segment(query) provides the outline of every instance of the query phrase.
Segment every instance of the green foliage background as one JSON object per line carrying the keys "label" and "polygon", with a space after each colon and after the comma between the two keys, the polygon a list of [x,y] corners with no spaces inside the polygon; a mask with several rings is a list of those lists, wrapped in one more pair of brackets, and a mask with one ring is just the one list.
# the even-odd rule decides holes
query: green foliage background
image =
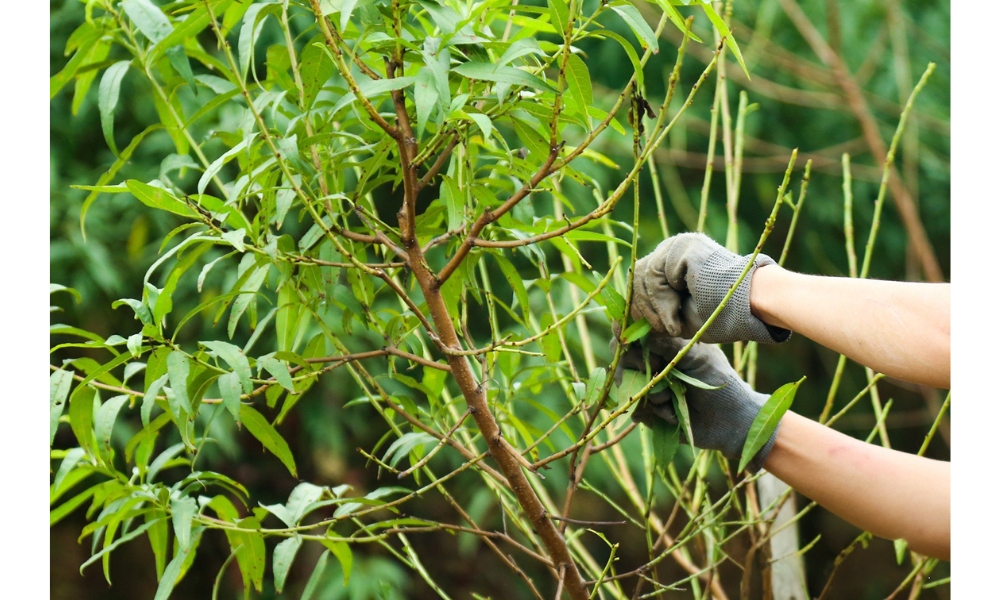
{"label": "green foliage background", "polygon": [[[746,119],[747,146],[740,206],[740,250],[750,252],[767,214],[792,147],[815,159],[809,192],[786,267],[808,273],[846,275],[839,154],[849,152],[854,163],[855,226],[862,251],[880,174],[842,92],[774,0],[735,2],[734,29],[753,79],[747,83],[730,61],[732,107],[741,88],[759,108]],[[111,310],[111,302],[141,290],[143,273],[159,255],[159,243],[175,224],[170,215],[149,209],[127,194],[104,195],[88,211],[86,242],[80,230],[80,208],[86,192],[69,188],[73,184],[93,184],[115,159],[104,140],[97,108],[97,82],[75,107],[71,84],[51,100],[50,211],[50,280],[79,290],[82,303],[64,294],[53,299],[64,311],[53,315],[53,322],[71,323],[105,337],[135,326],[131,310]],[[945,2],[871,3],[858,0],[807,0],[800,4],[829,40],[838,36],[829,26],[831,5],[839,12],[840,52],[865,91],[885,141],[892,136],[901,106],[900,82],[915,82],[930,61],[938,70],[918,100],[911,123],[913,137],[897,159],[906,186],[919,201],[921,219],[947,281],[950,243],[949,194],[949,4]],[[385,434],[385,426],[368,405],[343,406],[358,394],[344,372],[313,387],[283,425],[303,481],[347,482],[362,490],[391,484],[354,448],[370,448]],[[86,521],[80,511],[51,529],[51,598],[151,598],[157,586],[149,544],[137,543],[111,560],[114,586],[109,589],[96,566],[81,576],[77,570],[89,555],[88,544],[75,541]],[[666,204],[666,219],[671,233],[693,229],[704,172],[711,90],[704,90],[656,157]],[[757,388],[767,390],[808,375],[794,408],[813,419],[820,413],[838,356],[798,336],[783,347],[760,349]],[[259,445],[224,427],[206,460],[244,483],[262,504],[283,502],[296,483],[273,455],[261,454]],[[453,582],[457,589],[480,590],[484,580],[498,597],[514,597],[504,567],[469,536],[459,535],[448,548],[431,547],[417,537],[412,542],[440,579]],[[429,598],[435,594],[415,575],[373,548],[367,553],[357,553],[350,587],[343,587],[332,574],[324,598],[374,598],[379,579],[394,588],[388,597]],[[892,590],[909,568],[897,566],[891,542],[877,540],[843,565],[836,598],[882,598]],[[885,381],[879,385],[883,399],[892,398],[895,405],[887,423],[894,448],[915,453],[941,402],[940,393]],[[833,559],[858,531],[818,508],[801,519],[800,536],[804,542],[823,536],[805,559],[811,592],[815,594],[828,576]],[[871,272],[874,278],[912,279],[921,277],[895,209],[887,204]],[[582,43],[593,80],[595,98],[611,101],[630,75],[624,53],[615,43]],[[116,139],[125,141],[159,119],[147,89],[125,78],[116,115]],[[67,36],[84,20],[84,2],[51,1],[51,73],[64,67]],[[115,180],[161,178],[161,159],[175,150],[169,136],[161,132],[150,135]],[[204,542],[200,568],[191,571],[178,587],[174,597],[204,597],[229,550],[222,541]],[[662,239],[649,171],[641,175],[640,256]],[[679,34],[667,27],[662,51],[646,67],[647,96],[662,99]],[[717,164],[706,231],[720,242],[726,233],[722,167]],[[621,165],[629,165],[633,154],[629,137],[603,137],[596,148]],[[849,363],[838,398],[839,406],[865,385],[863,369]],[[692,82],[704,67],[712,48],[692,46],[681,81]],[[860,413],[843,420],[839,428],[862,438],[871,430],[875,418]],[[289,578],[290,586],[303,586],[320,551],[300,557]],[[607,191],[621,180],[621,170],[597,167],[589,172]],[[595,519],[615,519],[606,505],[580,497],[581,510]],[[789,225],[786,213],[764,251],[777,257]],[[929,457],[948,459],[947,429],[930,444]],[[419,501],[416,510],[432,515],[448,508],[429,496]],[[584,202],[590,191],[568,184],[569,199]],[[612,217],[630,222],[631,202],[623,201]],[[947,585],[925,591],[925,597],[948,598]],[[184,332],[193,341],[208,335],[194,324]],[[604,23],[626,37],[633,35],[621,21]],[[67,427],[56,437],[56,448],[71,444]],[[224,588],[232,597],[240,587],[238,573]],[[191,297],[174,297],[177,304],[193,305],[200,301],[190,289]],[[641,3],[638,8],[655,24],[652,6]],[[605,365],[609,354],[603,343],[595,351]],[[707,20],[696,20],[696,31],[709,32]],[[266,31],[257,47],[270,45]],[[806,160],[799,158],[796,181]],[[899,11],[894,22],[885,11]],[[934,575],[947,576],[945,564]]]}

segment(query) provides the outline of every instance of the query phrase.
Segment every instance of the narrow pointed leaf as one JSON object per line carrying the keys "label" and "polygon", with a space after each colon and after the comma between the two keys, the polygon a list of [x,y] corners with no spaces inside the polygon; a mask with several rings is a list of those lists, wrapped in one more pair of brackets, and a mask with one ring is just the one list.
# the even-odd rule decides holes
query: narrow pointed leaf
{"label": "narrow pointed leaf", "polygon": [[50,378],[50,447],[53,442],[58,426],[59,419],[64,411],[66,400],[70,391],[73,377],[70,372],[60,369],[53,372]]}
{"label": "narrow pointed leaf", "polygon": [[175,417],[179,417],[182,411],[188,414],[193,412],[187,391],[187,382],[190,371],[190,361],[182,352],[172,351],[167,358],[168,378],[172,394],[168,398]]}
{"label": "narrow pointed leaf", "polygon": [[173,527],[176,538],[181,551],[186,552],[190,550],[191,544],[191,526],[193,517],[197,511],[197,504],[194,498],[188,497],[173,500],[171,507]]}
{"label": "narrow pointed leaf", "polygon": [[804,377],[796,382],[788,383],[777,389],[765,403],[758,413],[750,427],[740,460],[739,471],[743,470],[756,454],[766,443],[793,402],[797,390],[806,377]]}
{"label": "narrow pointed leaf", "polygon": [[241,387],[238,376],[234,373],[227,373],[220,376],[217,380],[217,385],[220,391],[225,408],[230,412],[236,421],[237,425],[241,425]]}
{"label": "narrow pointed leaf", "polygon": [[253,385],[251,379],[251,370],[248,359],[240,348],[227,342],[221,341],[202,341],[201,344],[214,352],[228,364],[238,376],[244,393],[250,394],[253,390]]}
{"label": "narrow pointed leaf", "polygon": [[258,358],[257,363],[258,367],[263,369],[270,373],[280,385],[291,393],[295,393],[294,384],[287,365],[283,362],[275,358],[272,353]]}
{"label": "narrow pointed leaf", "polygon": [[347,585],[351,574],[353,562],[353,556],[350,546],[346,543],[341,541],[321,540],[321,543],[330,550],[340,563],[344,574],[344,584]]}
{"label": "narrow pointed leaf", "polygon": [[297,477],[296,465],[290,449],[287,443],[261,414],[249,405],[241,405],[240,409],[243,424],[250,433],[262,443],[265,448],[279,458],[293,476]]}
{"label": "narrow pointed leaf", "polygon": [[273,567],[275,591],[280,594],[284,587],[287,576],[296,554],[302,543],[302,538],[296,535],[283,541],[276,546],[273,553]]}
{"label": "narrow pointed leaf", "polygon": [[118,102],[121,82],[129,67],[130,61],[121,61],[108,68],[102,77],[99,87],[98,104],[103,134],[109,147],[117,157],[119,153],[113,136],[114,120],[114,111]]}
{"label": "narrow pointed leaf", "polygon": [[658,43],[656,35],[636,8],[630,4],[625,4],[611,7],[629,26],[638,39],[642,42],[644,47],[651,47],[654,53],[658,53]]}
{"label": "narrow pointed leaf", "polygon": [[653,419],[651,426],[652,439],[654,455],[656,459],[657,468],[665,470],[675,455],[680,443],[680,425],[670,423],[662,419]]}

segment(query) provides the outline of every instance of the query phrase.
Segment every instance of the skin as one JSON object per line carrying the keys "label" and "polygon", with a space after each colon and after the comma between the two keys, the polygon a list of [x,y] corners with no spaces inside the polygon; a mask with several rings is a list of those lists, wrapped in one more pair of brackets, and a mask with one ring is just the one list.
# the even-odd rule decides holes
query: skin
{"label": "skin", "polygon": [[750,300],[752,313],[766,323],[789,329],[890,377],[945,389],[950,388],[950,285],[816,276],[790,272],[774,264],[756,269],[751,283]]}
{"label": "skin", "polygon": [[950,560],[950,464],[865,443],[789,411],[782,420],[775,443],[763,467],[800,493],[852,524],[885,539],[905,539],[911,550],[937,559]]}
{"label": "skin", "polygon": [[[950,284],[894,282],[802,275],[774,265],[756,269],[750,287],[751,312],[766,323],[792,330],[877,371],[902,380],[944,388],[950,387]],[[782,420],[774,446],[763,467],[802,494],[851,523],[882,538],[906,540],[911,550],[939,559],[950,560],[950,464],[884,448],[858,440],[789,411]]]}

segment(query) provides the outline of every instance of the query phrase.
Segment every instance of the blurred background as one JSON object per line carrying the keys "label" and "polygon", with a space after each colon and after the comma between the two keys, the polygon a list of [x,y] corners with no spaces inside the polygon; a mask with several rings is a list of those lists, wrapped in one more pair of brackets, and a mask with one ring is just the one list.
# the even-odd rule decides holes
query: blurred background
{"label": "blurred background", "polygon": [[[740,90],[758,107],[746,118],[744,163],[739,214],[741,251],[749,253],[761,230],[792,149],[800,149],[792,189],[796,197],[805,161],[812,158],[812,176],[786,267],[808,273],[842,276],[849,272],[843,230],[842,153],[851,154],[857,253],[863,255],[882,169],[880,158],[895,129],[904,101],[930,61],[938,68],[917,101],[896,159],[898,179],[890,189],[870,271],[873,278],[949,281],[950,244],[950,18],[948,2],[887,0],[881,3],[846,0],[748,0],[736,2],[731,23],[752,78],[728,60],[729,101],[734,113]],[[131,312],[111,309],[111,302],[139,291],[145,271],[158,255],[159,241],[174,224],[167,213],[155,213],[126,194],[102,196],[87,214],[87,238],[80,231],[80,210],[85,193],[69,186],[94,183],[114,160],[102,137],[95,85],[76,101],[69,85],[50,103],[50,281],[78,289],[83,302],[57,295],[52,323],[68,323],[105,336],[130,327]],[[320,380],[283,424],[304,481],[350,483],[362,489],[384,485],[355,448],[373,446],[385,429],[368,405],[343,408],[355,392],[344,374]],[[89,554],[89,542],[76,542],[86,521],[81,509],[51,529],[50,577],[52,599],[151,599],[157,586],[152,552],[140,542],[113,556],[110,588],[97,567],[78,573]],[[655,157],[669,233],[694,230],[704,180],[714,76]],[[757,387],[765,392],[807,374],[794,410],[813,419],[820,415],[838,356],[797,335],[787,345],[760,348]],[[329,569],[316,598],[430,598],[436,595],[419,579],[374,546],[355,553],[355,572],[346,588],[337,569]],[[842,563],[829,598],[886,598],[911,569],[908,562],[898,566],[892,542],[876,539]],[[883,401],[894,400],[886,423],[893,448],[916,453],[944,400],[944,392],[885,379],[877,385]],[[277,459],[234,437],[222,435],[211,459],[214,469],[234,474],[262,504],[285,499],[293,486]],[[480,550],[475,539],[458,536],[450,548],[420,548],[437,560],[428,566],[458,589],[489,580],[497,598],[519,597],[494,555]],[[820,537],[804,558],[810,595],[817,596],[831,573],[835,557],[860,531],[820,508],[803,516],[798,527],[803,544]],[[628,60],[617,43],[583,42],[596,96],[616,96],[629,77]],[[116,119],[120,139],[128,139],[158,119],[147,89],[125,78]],[[230,551],[222,539],[205,539],[198,564],[177,587],[175,598],[204,598]],[[84,1],[51,1],[50,70],[54,74],[64,66],[67,38],[85,17]],[[115,180],[163,178],[160,161],[175,150],[168,136],[163,131],[149,136]],[[654,106],[660,104],[681,35],[668,25],[658,54],[646,66],[647,97]],[[721,134],[716,149],[706,231],[721,243],[727,234]],[[642,178],[640,255],[650,251],[662,237],[649,169]],[[711,44],[690,44],[676,105],[711,57]],[[837,429],[864,439],[876,423],[870,407],[864,402],[837,423]],[[320,551],[307,545],[289,577],[287,597],[299,597]],[[623,166],[631,163],[631,138],[603,135],[597,148]],[[864,369],[849,362],[837,398],[838,408],[866,384]],[[926,455],[949,460],[950,427],[946,415]],[[764,251],[777,258],[788,230],[790,211],[785,211]],[[591,172],[607,190],[621,179],[618,170],[608,168]],[[231,569],[232,581],[221,587],[229,599],[240,593],[239,575]],[[947,583],[924,591],[922,598],[950,598]],[[639,1],[638,9],[655,25],[660,8]],[[438,500],[429,496],[413,509],[433,514]],[[632,34],[619,19],[603,24],[632,40]],[[623,201],[614,216],[630,222],[632,205]],[[710,40],[708,21],[695,20],[695,31]],[[56,439],[56,448],[73,441],[67,428]],[[943,562],[930,579],[948,577],[949,565]],[[567,185],[567,196],[590,194]],[[590,510],[609,510],[597,502]]]}

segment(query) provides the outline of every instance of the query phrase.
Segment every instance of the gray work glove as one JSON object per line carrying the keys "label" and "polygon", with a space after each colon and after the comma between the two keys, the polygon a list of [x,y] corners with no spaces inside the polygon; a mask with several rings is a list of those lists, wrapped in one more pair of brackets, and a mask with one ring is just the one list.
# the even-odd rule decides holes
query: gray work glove
{"label": "gray work glove", "polygon": [[[723,386],[719,389],[709,390],[687,385],[685,395],[689,411],[690,424],[696,447],[721,451],[725,457],[736,460],[740,459],[751,425],[769,395],[756,392],[736,374],[719,346],[697,342],[674,368],[711,386]],[[632,420],[649,426],[653,419],[660,418],[674,424],[678,423],[673,407],[672,392],[668,388],[641,399],[632,416]],[[649,349],[650,370],[653,375],[662,370],[688,342],[684,339],[654,334],[650,334],[642,341]],[[639,343],[631,343],[623,355],[615,374],[616,381],[620,386],[625,369],[642,371],[646,369],[642,348]],[[755,473],[760,470],[776,439],[777,427],[767,442],[747,465],[748,472]]]}
{"label": "gray work glove", "polygon": [[[741,257],[727,250],[705,235],[698,233],[682,233],[661,242],[654,251],[636,263],[631,311],[635,321],[646,317],[654,332],[691,339],[720,304],[749,261],[749,256]],[[760,253],[747,275],[736,289],[730,300],[700,340],[709,343],[723,343],[739,341],[755,341],[765,343],[784,342],[792,333],[788,330],[766,324],[750,312],[750,287],[754,271],[761,266],[776,264],[774,260]]]}

